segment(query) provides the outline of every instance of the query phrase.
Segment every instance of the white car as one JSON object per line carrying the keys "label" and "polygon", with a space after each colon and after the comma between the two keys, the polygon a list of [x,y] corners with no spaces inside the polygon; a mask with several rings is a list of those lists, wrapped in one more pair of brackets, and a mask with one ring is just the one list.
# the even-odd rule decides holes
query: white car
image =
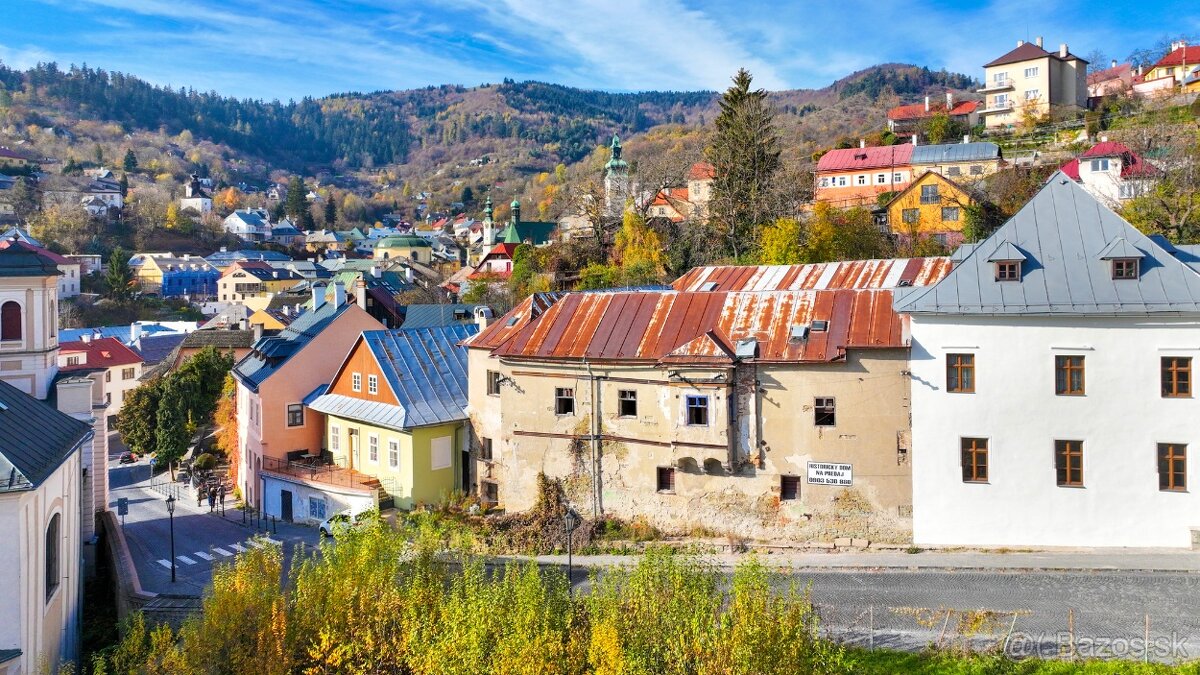
{"label": "white car", "polygon": [[352,514],[350,510],[345,510],[332,515],[320,523],[319,530],[321,536],[333,536],[337,531],[360,526],[367,518],[369,512],[364,512],[357,514]]}

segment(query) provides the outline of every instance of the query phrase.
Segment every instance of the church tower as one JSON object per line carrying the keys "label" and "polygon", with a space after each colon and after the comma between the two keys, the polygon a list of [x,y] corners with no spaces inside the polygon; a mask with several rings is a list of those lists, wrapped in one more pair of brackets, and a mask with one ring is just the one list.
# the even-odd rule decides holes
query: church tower
{"label": "church tower", "polygon": [[618,136],[614,134],[610,145],[611,157],[605,167],[604,183],[606,212],[611,216],[619,215],[623,211],[626,199],[629,195],[629,168],[627,162],[622,159],[622,147]]}
{"label": "church tower", "polygon": [[60,273],[55,262],[41,254],[38,248],[13,238],[0,251],[0,379],[37,399],[45,400],[58,369],[58,277]]}
{"label": "church tower", "polygon": [[496,238],[495,227],[493,217],[493,202],[489,193],[485,202],[483,224],[483,244],[490,249],[496,242]]}

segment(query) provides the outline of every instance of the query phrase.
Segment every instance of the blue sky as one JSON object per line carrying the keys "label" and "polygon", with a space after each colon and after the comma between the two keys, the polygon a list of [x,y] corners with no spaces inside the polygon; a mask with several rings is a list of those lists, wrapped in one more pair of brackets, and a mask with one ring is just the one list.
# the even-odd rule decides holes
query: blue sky
{"label": "blue sky", "polygon": [[1117,59],[1168,34],[1200,34],[1200,14],[1194,1],[1059,3],[1045,0],[861,2],[857,0],[720,2],[707,0],[448,0],[437,2],[375,0],[0,0],[0,61],[21,68],[49,60],[123,71],[154,82],[251,98],[295,98],[340,92],[411,88],[444,83],[475,85],[508,77],[611,90],[722,89],[739,66],[750,69],[759,85],[771,89],[819,87],[858,69],[882,62],[908,62],[982,76],[982,64],[1014,47],[1016,40],[1044,36],[1048,49],[1066,41],[1073,52],[1085,56],[1095,49]]}

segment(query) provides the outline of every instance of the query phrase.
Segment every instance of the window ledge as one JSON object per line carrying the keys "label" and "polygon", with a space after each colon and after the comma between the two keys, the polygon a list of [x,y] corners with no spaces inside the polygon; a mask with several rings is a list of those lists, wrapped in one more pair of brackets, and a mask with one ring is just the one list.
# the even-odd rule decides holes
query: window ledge
{"label": "window ledge", "polygon": [[677,495],[676,491],[672,490],[659,490],[655,492],[657,493],[655,494],[665,495]]}

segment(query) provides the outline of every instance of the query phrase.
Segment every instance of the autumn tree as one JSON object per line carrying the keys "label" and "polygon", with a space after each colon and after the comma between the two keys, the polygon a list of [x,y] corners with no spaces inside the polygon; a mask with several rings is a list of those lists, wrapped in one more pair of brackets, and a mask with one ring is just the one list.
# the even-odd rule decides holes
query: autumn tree
{"label": "autumn tree", "polygon": [[227,187],[217,193],[214,199],[214,205],[217,210],[226,215],[242,207],[244,198],[244,194],[235,187]]}
{"label": "autumn tree", "polygon": [[628,285],[637,285],[653,283],[661,280],[665,273],[665,262],[664,247],[658,233],[647,225],[645,219],[633,211],[627,211],[624,215],[621,229],[616,234],[613,253],[613,263],[621,269]]}
{"label": "autumn tree", "polygon": [[802,259],[801,234],[801,223],[793,218],[779,218],[763,228],[761,238],[761,245],[759,253],[759,263],[769,265],[784,265],[799,264]]}
{"label": "autumn tree", "polygon": [[231,479],[236,481],[239,462],[239,443],[237,417],[237,385],[232,373],[225,376],[220,396],[214,414],[214,424],[217,428],[216,446],[225,454],[227,463],[230,467]]}
{"label": "autumn tree", "polygon": [[773,179],[780,166],[780,143],[774,124],[774,115],[765,90],[750,88],[752,77],[746,69],[740,69],[733,79],[733,84],[720,99],[720,113],[715,121],[715,134],[706,154],[716,170],[710,205],[710,222],[722,238],[725,249],[735,258],[756,247],[759,226],[774,220],[779,206],[773,200]]}
{"label": "autumn tree", "polygon": [[87,212],[79,204],[53,203],[33,215],[27,220],[32,236],[45,242],[54,242],[70,253],[84,253],[100,232],[98,226],[89,217]]}
{"label": "autumn tree", "polygon": [[837,209],[824,202],[816,204],[807,225],[806,239],[802,251],[802,263],[813,263],[846,260],[859,260],[891,257],[892,252],[889,238],[876,224],[870,211],[864,208]]}
{"label": "autumn tree", "polygon": [[28,223],[30,219],[37,211],[41,201],[33,182],[27,177],[22,176],[17,178],[7,197],[14,210],[14,215],[23,222]]}
{"label": "autumn tree", "polygon": [[1175,243],[1187,244],[1200,241],[1200,139],[1194,125],[1176,124],[1164,118],[1150,117],[1147,122],[1132,128],[1122,137],[1122,141],[1136,154],[1144,158],[1154,158],[1153,164],[1146,164],[1145,193],[1127,202],[1122,209],[1122,214],[1133,224],[1148,234],[1162,234]]}

